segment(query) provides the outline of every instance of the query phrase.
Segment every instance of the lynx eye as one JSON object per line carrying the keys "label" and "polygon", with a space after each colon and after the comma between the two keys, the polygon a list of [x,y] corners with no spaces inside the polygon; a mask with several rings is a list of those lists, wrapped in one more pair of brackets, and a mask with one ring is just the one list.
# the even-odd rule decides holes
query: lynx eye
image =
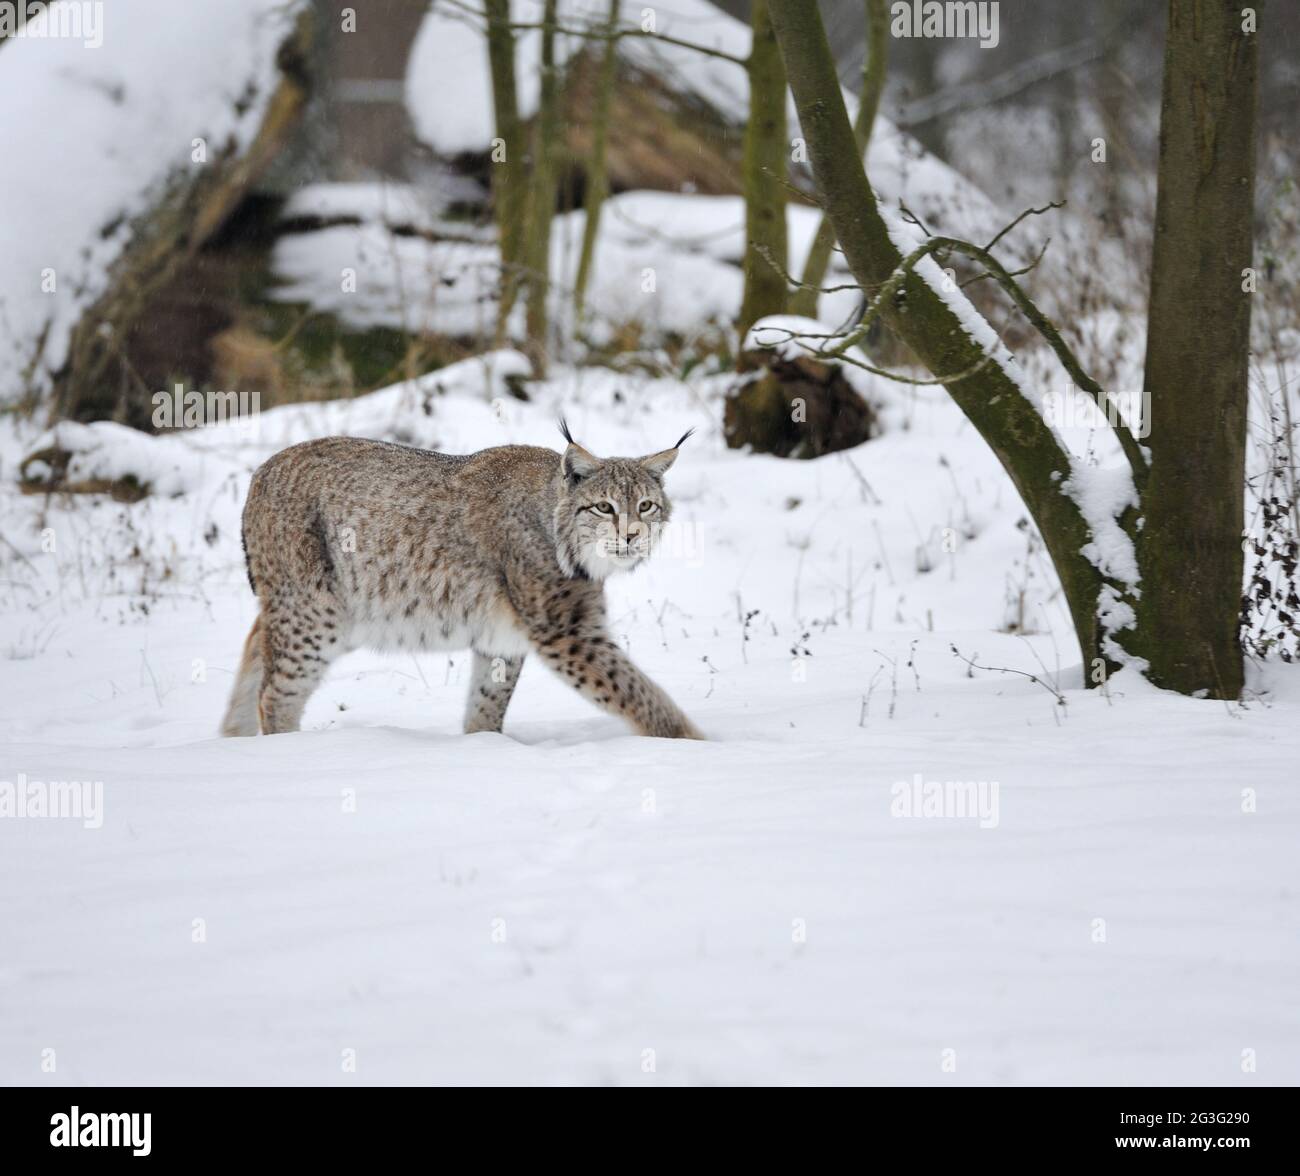
{"label": "lynx eye", "polygon": [[591,509],[592,509],[604,515],[611,516],[616,513],[614,506],[607,501],[594,504]]}
{"label": "lynx eye", "polygon": [[646,515],[651,514],[659,509],[658,504],[648,499],[641,502],[638,509],[641,515]]}

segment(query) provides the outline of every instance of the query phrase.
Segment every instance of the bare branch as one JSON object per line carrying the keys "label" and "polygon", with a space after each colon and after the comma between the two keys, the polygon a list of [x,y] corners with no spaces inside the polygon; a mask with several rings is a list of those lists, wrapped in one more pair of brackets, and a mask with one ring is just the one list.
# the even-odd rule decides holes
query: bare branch
{"label": "bare branch", "polygon": [[987,251],[991,251],[999,241],[1030,215],[1041,215],[1053,210],[1064,208],[1066,201],[1052,201],[1047,205],[1040,208],[1031,207],[1024,210],[998,233],[983,247]]}
{"label": "bare branch", "polygon": [[1102,54],[1104,42],[1101,38],[1089,38],[1075,44],[1055,49],[1024,62],[993,78],[957,85],[913,101],[899,110],[894,120],[899,129],[909,130],[949,114],[972,109],[980,109],[1014,96],[1039,82],[1069,71],[1094,60]]}
{"label": "bare branch", "polygon": [[826,354],[838,358],[863,339],[877,316],[921,260],[939,250],[950,250],[979,260],[1050,346],[1077,387],[1089,394],[1115,433],[1139,488],[1144,484],[1148,467],[1146,457],[1117,406],[1106,391],[1086,372],[1052,323],[1038,308],[1006,269],[987,250],[966,241],[951,237],[933,236],[904,259],[872,300],[857,328],[846,337],[841,345]]}

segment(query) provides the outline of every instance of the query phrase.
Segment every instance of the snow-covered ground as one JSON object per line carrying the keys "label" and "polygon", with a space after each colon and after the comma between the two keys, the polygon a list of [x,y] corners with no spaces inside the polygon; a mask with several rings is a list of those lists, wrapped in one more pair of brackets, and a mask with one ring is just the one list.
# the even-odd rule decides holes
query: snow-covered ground
{"label": "snow-covered ground", "polygon": [[[853,452],[800,463],[727,451],[717,429],[724,378],[697,371],[686,381],[563,369],[518,402],[502,382],[523,360],[501,352],[353,402],[278,408],[253,421],[123,446],[110,425],[63,432],[85,475],[143,472],[161,491],[134,505],[16,493],[16,464],[38,437],[8,417],[0,428],[1,781],[89,782],[84,818],[0,820],[0,1081],[11,1083],[249,1082],[256,1083],[1292,1083],[1300,1080],[1298,877],[1300,684],[1293,672],[1256,673],[1244,706],[1163,695],[1127,672],[1087,692],[1056,584],[1007,478],[940,389],[860,384],[882,407],[887,432]],[[239,553],[238,516],[249,472],[270,452],[309,435],[348,431],[460,451],[513,441],[557,445],[554,416],[562,408],[581,442],[600,454],[653,451],[698,425],[667,481],[678,511],[659,557],[610,587],[614,633],[710,736],[703,744],[640,739],[590,707],[538,665],[527,665],[502,735],[460,735],[467,657],[352,655],[333,669],[297,734],[237,741],[214,736],[253,606]],[[932,816],[930,783],[961,785]]]}

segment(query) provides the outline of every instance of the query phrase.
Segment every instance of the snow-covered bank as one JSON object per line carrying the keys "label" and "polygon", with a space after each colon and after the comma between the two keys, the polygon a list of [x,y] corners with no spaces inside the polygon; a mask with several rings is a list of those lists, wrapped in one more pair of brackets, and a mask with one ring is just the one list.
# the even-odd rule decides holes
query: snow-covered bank
{"label": "snow-covered bank", "polygon": [[[102,10],[101,44],[90,50],[85,39],[36,35],[7,42],[0,80],[0,108],[10,114],[5,146],[5,182],[0,187],[0,224],[17,228],[4,236],[5,265],[0,270],[0,403],[15,400],[24,389],[46,392],[52,374],[65,364],[70,335],[82,314],[106,289],[115,262],[132,239],[136,222],[180,174],[194,175],[228,148],[243,152],[256,134],[274,90],[277,50],[289,32],[304,0],[238,0],[186,5],[183,20],[151,0],[116,0],[111,4],[84,7]],[[239,53],[213,52],[213,46],[237,46]],[[47,11],[36,18],[39,25],[55,16]]]}

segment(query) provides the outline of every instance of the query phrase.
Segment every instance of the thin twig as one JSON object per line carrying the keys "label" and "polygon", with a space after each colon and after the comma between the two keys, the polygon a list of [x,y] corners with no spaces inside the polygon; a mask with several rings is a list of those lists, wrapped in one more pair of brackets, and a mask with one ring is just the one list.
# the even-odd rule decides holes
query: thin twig
{"label": "thin twig", "polygon": [[990,672],[1009,673],[1020,675],[1041,686],[1056,698],[1057,704],[1063,707],[1067,705],[1067,700],[1061,691],[1056,687],[1036,674],[1010,667],[998,667],[982,665],[972,658],[967,658],[954,644],[950,644],[950,648],[953,654],[967,665],[969,670],[978,670]]}

